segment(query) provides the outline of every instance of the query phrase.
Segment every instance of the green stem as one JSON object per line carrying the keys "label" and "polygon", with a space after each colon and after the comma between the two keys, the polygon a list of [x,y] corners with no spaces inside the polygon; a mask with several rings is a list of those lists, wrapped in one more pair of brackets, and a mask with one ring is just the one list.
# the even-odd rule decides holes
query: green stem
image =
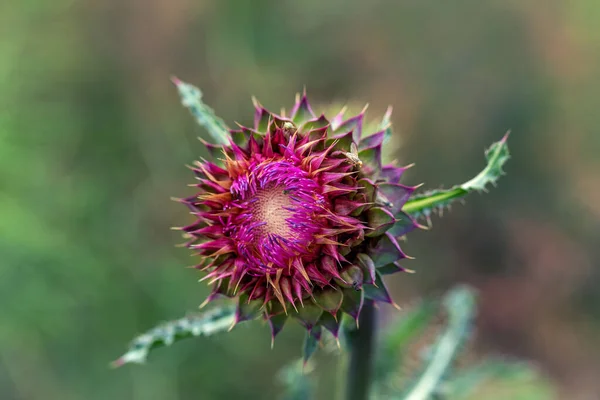
{"label": "green stem", "polygon": [[373,357],[375,344],[376,330],[376,311],[372,300],[365,300],[359,319],[359,329],[349,333],[350,359],[348,369],[346,388],[346,400],[368,400],[373,366]]}
{"label": "green stem", "polygon": [[346,382],[347,369],[349,361],[349,354],[345,351],[341,351],[338,357],[336,368],[336,375],[335,400],[345,400]]}

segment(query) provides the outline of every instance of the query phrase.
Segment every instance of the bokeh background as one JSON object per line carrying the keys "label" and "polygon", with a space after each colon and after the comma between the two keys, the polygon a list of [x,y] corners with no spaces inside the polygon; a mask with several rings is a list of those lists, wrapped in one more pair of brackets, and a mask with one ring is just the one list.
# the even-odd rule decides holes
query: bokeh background
{"label": "bokeh background", "polygon": [[[395,134],[389,156],[416,165],[405,177],[406,184],[424,183],[431,188],[463,182],[483,166],[483,149],[510,129],[512,158],[506,169],[508,175],[490,195],[474,195],[434,222],[432,231],[415,233],[403,247],[417,259],[404,264],[419,273],[389,278],[397,302],[403,304],[422,296],[438,294],[456,282],[469,282],[481,290],[478,340],[482,350],[533,359],[559,387],[558,399],[600,399],[600,245],[600,24],[600,3],[595,0],[454,0],[308,0],[298,1],[276,0],[31,0],[0,3],[0,399],[275,399],[280,391],[273,378],[281,365],[299,354],[302,329],[286,329],[271,352],[267,325],[244,324],[225,336],[187,341],[152,354],[149,365],[112,370],[107,367],[132,337],[159,322],[195,310],[208,292],[193,270],[183,268],[192,263],[186,250],[173,247],[181,238],[168,227],[189,222],[187,210],[168,198],[190,194],[191,173],[183,166],[205,153],[196,137],[205,134],[182,107],[169,79],[172,73],[202,88],[205,100],[229,123],[252,120],[251,94],[273,109],[291,105],[295,93],[306,86],[317,111],[331,104],[370,102],[369,116],[377,117],[392,103]],[[321,398],[328,398],[333,365],[324,358],[318,373]]]}

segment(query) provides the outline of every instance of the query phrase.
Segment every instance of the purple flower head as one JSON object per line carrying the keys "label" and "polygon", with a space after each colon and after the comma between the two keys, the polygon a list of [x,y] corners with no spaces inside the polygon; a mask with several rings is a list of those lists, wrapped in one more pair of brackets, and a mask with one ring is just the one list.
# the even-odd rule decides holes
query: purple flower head
{"label": "purple flower head", "polygon": [[288,317],[293,317],[308,329],[321,325],[337,336],[341,313],[347,313],[357,320],[365,297],[393,304],[380,276],[404,270],[397,262],[405,256],[396,240],[418,226],[416,222],[402,212],[402,207],[415,188],[398,183],[405,168],[381,164],[381,147],[389,127],[362,138],[364,112],[345,120],[341,113],[330,122],[324,115],[315,116],[305,95],[299,96],[289,116],[272,114],[255,101],[256,113],[254,127],[230,131],[230,144],[221,146],[205,144],[215,159],[194,163],[198,194],[182,200],[191,210],[196,219],[194,223],[182,228],[188,241],[186,245],[200,256],[198,267],[213,289],[208,302],[221,294],[238,300],[237,322],[263,315],[271,324],[273,337],[280,331]]}

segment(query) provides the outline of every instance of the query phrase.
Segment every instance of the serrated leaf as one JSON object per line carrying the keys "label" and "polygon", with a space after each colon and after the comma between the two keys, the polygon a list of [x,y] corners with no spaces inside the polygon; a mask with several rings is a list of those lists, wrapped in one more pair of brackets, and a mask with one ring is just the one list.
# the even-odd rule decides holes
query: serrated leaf
{"label": "serrated leaf", "polygon": [[492,144],[485,154],[486,155],[487,165],[479,174],[472,179],[462,184],[446,190],[435,190],[418,195],[413,196],[410,200],[406,202],[402,210],[413,217],[428,216],[435,210],[440,210],[446,207],[454,201],[461,198],[474,191],[485,191],[488,184],[495,184],[503,173],[502,168],[510,156],[507,144],[508,132],[501,140]]}
{"label": "serrated leaf", "polygon": [[181,100],[183,106],[187,108],[194,117],[197,123],[206,129],[210,135],[217,144],[229,144],[229,129],[225,123],[221,118],[217,117],[212,109],[202,102],[202,92],[196,87],[182,81],[174,77],[172,79],[178,90]]}
{"label": "serrated leaf", "polygon": [[406,400],[428,400],[438,391],[439,387],[464,343],[468,338],[475,310],[475,295],[469,287],[461,286],[450,291],[444,298],[444,306],[448,314],[448,325],[431,350],[431,355],[421,373],[408,385],[408,389],[403,393],[392,398]]}
{"label": "serrated leaf", "polygon": [[236,311],[235,307],[222,307],[200,314],[187,316],[183,318],[161,324],[136,338],[132,341],[127,352],[111,364],[114,367],[119,367],[128,363],[136,363],[141,364],[145,362],[150,351],[161,346],[169,346],[174,343],[183,339],[200,336],[209,336],[216,333],[226,331],[234,324]]}
{"label": "serrated leaf", "polygon": [[380,349],[375,366],[375,373],[376,383],[387,381],[390,376],[395,373],[403,355],[407,352],[407,348],[416,340],[420,337],[427,327],[432,321],[437,312],[437,304],[433,301],[423,301],[407,311],[404,311],[404,315],[394,324],[388,329],[382,339]]}
{"label": "serrated leaf", "polygon": [[461,186],[466,191],[474,190],[485,191],[488,184],[496,182],[504,173],[502,169],[503,166],[510,157],[507,142],[509,133],[507,133],[502,140],[494,143],[490,147],[485,153],[487,163],[486,168],[475,177]]}
{"label": "serrated leaf", "polygon": [[473,400],[481,398],[497,400],[509,398],[519,398],[531,400],[542,400],[555,399],[556,397],[550,384],[544,380],[532,366],[524,362],[518,362],[500,359],[488,359],[458,373],[443,386],[442,394],[452,399],[461,400]]}

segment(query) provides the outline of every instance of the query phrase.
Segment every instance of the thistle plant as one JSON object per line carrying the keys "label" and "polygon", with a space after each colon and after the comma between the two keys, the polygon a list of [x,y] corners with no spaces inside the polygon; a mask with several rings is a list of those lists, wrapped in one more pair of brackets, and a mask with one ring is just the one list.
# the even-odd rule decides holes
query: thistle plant
{"label": "thistle plant", "polygon": [[[135,339],[129,351],[115,362],[116,367],[128,362],[144,362],[151,348],[190,336],[207,335],[232,328],[244,320],[265,319],[271,327],[271,343],[289,321],[297,321],[307,332],[301,364],[305,365],[327,332],[350,353],[347,399],[365,399],[372,395],[383,396],[384,388],[372,374],[375,354],[374,341],[377,303],[395,304],[385,285],[384,276],[400,272],[410,272],[399,263],[407,258],[398,241],[414,230],[425,228],[420,222],[474,191],[484,191],[503,174],[502,167],[509,157],[506,135],[486,151],[487,165],[476,177],[450,189],[416,193],[418,187],[400,183],[407,166],[382,163],[383,142],[391,137],[390,108],[374,131],[364,131],[366,108],[356,115],[346,116],[344,108],[334,116],[314,114],[305,92],[299,95],[290,111],[271,112],[254,99],[254,125],[230,129],[201,99],[201,92],[193,86],[173,78],[184,104],[213,140],[202,141],[212,158],[195,161],[190,167],[196,179],[194,195],[175,199],[189,208],[194,221],[180,228],[187,246],[197,257],[194,266],[212,289],[202,307],[222,298],[233,304],[164,324]],[[456,345],[465,334],[472,297],[468,291],[462,294],[463,303],[452,300],[450,331],[439,339],[445,344],[422,382],[416,381],[401,398],[424,399],[436,390],[452,360]],[[285,379],[296,376],[288,366]],[[307,387],[295,385],[300,392],[305,393]]]}
{"label": "thistle plant", "polygon": [[196,174],[198,193],[181,200],[192,212],[196,221],[181,229],[188,240],[186,245],[200,257],[197,269],[206,273],[202,279],[214,286],[208,302],[221,295],[237,299],[236,323],[260,316],[270,322],[273,338],[290,318],[297,320],[312,334],[318,335],[322,326],[337,337],[343,312],[358,321],[365,299],[393,303],[380,276],[404,270],[397,262],[405,257],[396,239],[420,225],[401,210],[415,188],[398,183],[405,168],[381,164],[382,145],[388,126],[365,137],[362,131],[364,113],[344,119],[342,112],[329,121],[324,115],[316,117],[304,93],[298,97],[288,116],[271,113],[254,100],[255,114],[254,126],[229,131],[228,142],[220,145],[206,144],[215,159],[196,162],[191,170]]}

